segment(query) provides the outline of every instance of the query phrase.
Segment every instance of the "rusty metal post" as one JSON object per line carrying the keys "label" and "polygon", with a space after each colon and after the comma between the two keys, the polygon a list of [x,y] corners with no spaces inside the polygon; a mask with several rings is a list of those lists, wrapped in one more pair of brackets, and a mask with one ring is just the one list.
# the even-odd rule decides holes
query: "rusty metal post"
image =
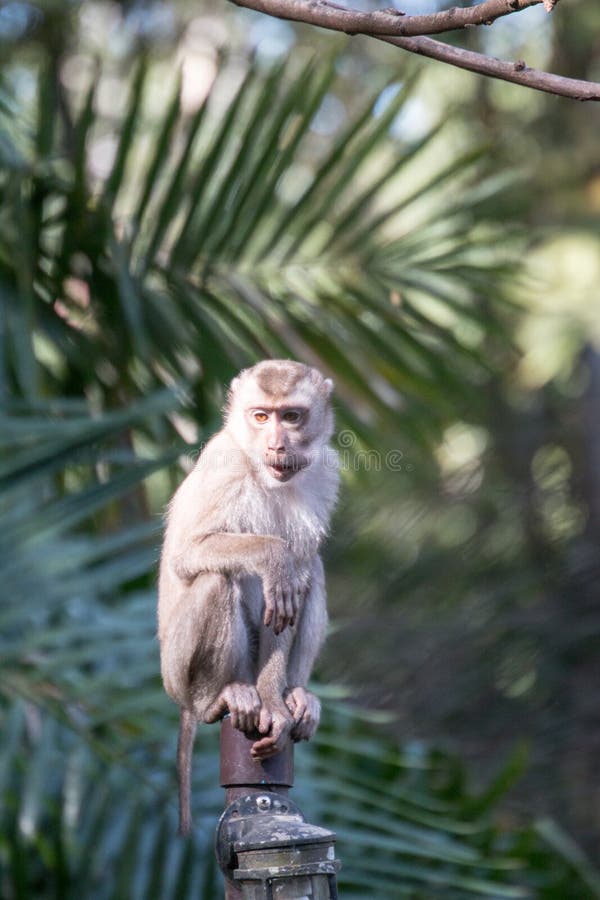
{"label": "rusty metal post", "polygon": [[[294,764],[294,753],[293,744],[290,739],[282,752],[261,762],[252,758],[250,751],[253,744],[260,737],[259,733],[250,738],[242,732],[232,727],[229,716],[222,719],[220,755],[221,764],[220,781],[226,792],[225,802],[227,807],[240,797],[258,793],[264,794],[270,792],[287,795],[289,788],[293,786]],[[226,879],[225,900],[240,900],[242,893],[240,886]]]}

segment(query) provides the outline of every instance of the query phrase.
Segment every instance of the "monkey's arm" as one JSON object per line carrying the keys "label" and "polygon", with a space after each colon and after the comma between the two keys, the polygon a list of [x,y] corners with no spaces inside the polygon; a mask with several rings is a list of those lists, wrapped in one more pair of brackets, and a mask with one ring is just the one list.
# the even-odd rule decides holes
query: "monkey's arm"
{"label": "monkey's arm", "polygon": [[259,671],[256,686],[263,705],[259,728],[264,736],[253,745],[252,754],[257,758],[265,758],[281,751],[290,732],[293,740],[307,740],[312,737],[318,725],[320,716],[320,704],[317,698],[305,688],[317,654],[324,640],[327,624],[327,616],[323,568],[320,558],[316,556],[310,563],[304,580],[309,592],[303,597],[297,617],[297,627],[279,635],[263,630],[259,636]]}
{"label": "monkey's arm", "polygon": [[186,540],[183,545],[172,557],[172,569],[179,578],[190,583],[202,572],[214,572],[235,576],[247,574],[260,576],[262,580],[265,604],[264,625],[273,624],[276,635],[294,622],[306,591],[303,581],[297,578],[291,561],[289,548],[283,539],[275,536],[240,533],[217,532],[197,536]]}
{"label": "monkey's arm", "polygon": [[285,694],[285,702],[294,719],[295,724],[291,732],[292,739],[296,741],[310,739],[314,734],[320,721],[320,703],[317,697],[307,690],[307,683],[311,673],[315,659],[325,638],[327,623],[327,615],[324,576],[322,560],[318,556],[313,560],[310,590],[304,604],[304,608],[299,618],[296,639],[292,647],[288,665],[288,690]]}
{"label": "monkey's arm", "polygon": [[275,564],[283,554],[286,547],[285,541],[279,537],[244,533],[213,532],[186,539],[172,557],[172,569],[180,579],[191,582],[200,572],[218,572],[222,574],[238,576],[245,574],[262,575],[266,569]]}

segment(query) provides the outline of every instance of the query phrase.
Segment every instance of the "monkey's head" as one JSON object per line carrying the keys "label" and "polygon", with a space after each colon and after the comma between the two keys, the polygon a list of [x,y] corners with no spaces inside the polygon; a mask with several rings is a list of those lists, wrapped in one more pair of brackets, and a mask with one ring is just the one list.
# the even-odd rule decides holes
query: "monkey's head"
{"label": "monkey's head", "polygon": [[330,403],[333,382],[325,377],[316,369],[291,360],[265,360],[241,372],[231,383],[226,410],[226,428],[271,485],[288,482],[300,472],[309,468],[322,453],[333,432],[333,416]]}

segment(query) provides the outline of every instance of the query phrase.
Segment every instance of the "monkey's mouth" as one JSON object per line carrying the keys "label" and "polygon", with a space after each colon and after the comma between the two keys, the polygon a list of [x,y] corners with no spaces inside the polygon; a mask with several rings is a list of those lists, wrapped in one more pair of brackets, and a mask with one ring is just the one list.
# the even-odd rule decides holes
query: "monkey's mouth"
{"label": "monkey's mouth", "polygon": [[277,480],[283,482],[287,481],[308,465],[308,460],[303,457],[295,455],[280,456],[268,455],[265,460],[266,466],[271,475]]}

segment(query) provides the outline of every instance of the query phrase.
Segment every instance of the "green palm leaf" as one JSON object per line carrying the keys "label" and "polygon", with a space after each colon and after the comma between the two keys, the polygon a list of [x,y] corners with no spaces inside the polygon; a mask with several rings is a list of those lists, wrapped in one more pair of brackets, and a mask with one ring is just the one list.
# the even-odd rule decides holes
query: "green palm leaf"
{"label": "green palm leaf", "polygon": [[[176,839],[173,771],[175,712],[160,688],[155,638],[153,570],[158,536],[155,524],[142,522],[101,537],[87,528],[106,503],[114,504],[146,473],[132,456],[111,463],[113,442],[123,428],[164,413],[166,399],[160,395],[138,408],[99,420],[76,415],[43,420],[25,411],[5,416],[7,428],[0,433],[0,459],[10,454],[13,468],[24,477],[5,488],[0,503],[0,528],[12,538],[0,545],[0,578],[6,590],[0,618],[0,810],[0,882],[5,896],[113,898],[158,896],[166,898],[218,896],[220,882],[210,847],[216,817],[223,800],[218,786],[216,729],[201,729],[194,764],[197,829],[188,846]],[[331,695],[316,740],[297,751],[297,795],[309,817],[336,830],[344,866],[340,881],[344,897],[489,897],[509,899],[542,896],[562,879],[573,878],[570,855],[563,861],[546,849],[547,880],[532,880],[514,834],[510,848],[481,803],[475,803],[455,776],[456,762],[436,754],[403,752],[379,729]],[[57,490],[57,446],[61,447],[63,472],[79,472],[80,485],[72,494]],[[112,474],[96,484],[99,463],[105,459]],[[28,462],[35,448],[35,468]],[[86,458],[85,447],[96,450]]]}
{"label": "green palm leaf", "polygon": [[[195,757],[196,835],[187,845],[176,840],[173,777],[175,714],[159,684],[154,612],[159,519],[147,513],[160,508],[179,476],[170,464],[215,421],[224,383],[236,368],[265,355],[293,355],[315,362],[335,375],[341,399],[340,419],[365,442],[395,439],[399,409],[408,442],[425,447],[451,417],[477,400],[477,387],[488,368],[483,342],[505,340],[500,320],[478,302],[485,292],[502,301],[502,290],[493,288],[507,262],[494,251],[494,221],[486,218],[485,199],[498,185],[484,182],[479,149],[448,161],[415,188],[412,169],[440,136],[435,129],[416,141],[401,142],[389,133],[411,92],[410,80],[380,113],[380,91],[372,92],[325,143],[313,131],[319,107],[337,86],[334,60],[292,59],[268,71],[250,62],[224,104],[223,87],[231,86],[232,70],[225,61],[199,110],[187,117],[180,108],[179,81],[152,134],[155,150],[145,157],[142,102],[149,88],[147,60],[138,63],[120,128],[96,112],[97,74],[79,105],[68,150],[56,135],[57,97],[40,76],[37,125],[11,129],[0,137],[0,488],[0,579],[4,589],[0,620],[0,892],[8,898],[215,897],[221,889],[209,845],[222,797],[217,785],[216,730],[203,729]],[[434,753],[404,751],[368,718],[329,698],[318,739],[298,751],[298,797],[308,816],[339,831],[343,896],[431,898],[568,896],[574,885],[594,897],[594,873],[553,834],[551,851],[529,829],[499,833],[483,799],[472,800],[457,762]],[[114,162],[104,180],[91,177],[91,148],[102,129],[118,132]],[[466,321],[481,331],[481,343],[463,340],[459,326]],[[178,408],[164,386],[186,388]],[[197,429],[186,444],[177,435],[184,427]]]}
{"label": "green palm leaf", "polygon": [[[186,118],[179,103],[179,82],[156,127],[155,151],[142,155],[141,101],[148,88],[147,63],[140,62],[133,80],[113,164],[104,184],[96,188],[86,173],[86,157],[103,122],[95,111],[96,77],[76,120],[71,177],[60,180],[35,168],[35,150],[48,145],[48,107],[53,95],[45,96],[29,167],[6,167],[14,184],[3,200],[20,231],[6,234],[14,253],[0,269],[0,288],[21,298],[7,317],[4,380],[31,396],[51,373],[35,363],[28,335],[38,333],[82,386],[92,377],[109,409],[118,398],[99,371],[115,367],[128,398],[171,377],[188,381],[195,396],[199,389],[185,360],[218,346],[228,361],[217,375],[225,378],[237,367],[267,354],[306,356],[337,375],[345,420],[360,429],[361,409],[370,406],[377,430],[395,409],[386,395],[372,387],[369,371],[398,388],[395,402],[407,408],[407,439],[420,443],[422,430],[410,426],[415,409],[435,435],[449,405],[469,403],[464,391],[478,370],[486,367],[486,356],[458,338],[453,323],[465,318],[476,324],[484,338],[497,328],[493,317],[480,311],[475,277],[482,264],[466,262],[462,250],[485,219],[474,220],[475,195],[484,197],[478,148],[448,161],[415,188],[413,167],[440,137],[437,127],[416,141],[403,143],[388,133],[412,93],[410,78],[380,113],[378,91],[365,99],[362,109],[342,122],[323,153],[311,130],[320,106],[336,86],[335,61],[292,60],[267,71],[250,63],[229,103],[222,105],[222,86],[233,78],[226,62],[196,114]],[[40,210],[53,201],[53,217],[27,217],[22,199],[34,182]],[[309,181],[302,190],[280,187],[292,183],[301,169]],[[464,187],[476,179],[479,185],[459,200],[454,185]],[[493,246],[493,222],[489,222],[481,252]],[[432,298],[444,309],[446,325],[440,326]],[[383,322],[397,341],[379,335]],[[95,321],[101,329],[96,338],[91,327]]]}

